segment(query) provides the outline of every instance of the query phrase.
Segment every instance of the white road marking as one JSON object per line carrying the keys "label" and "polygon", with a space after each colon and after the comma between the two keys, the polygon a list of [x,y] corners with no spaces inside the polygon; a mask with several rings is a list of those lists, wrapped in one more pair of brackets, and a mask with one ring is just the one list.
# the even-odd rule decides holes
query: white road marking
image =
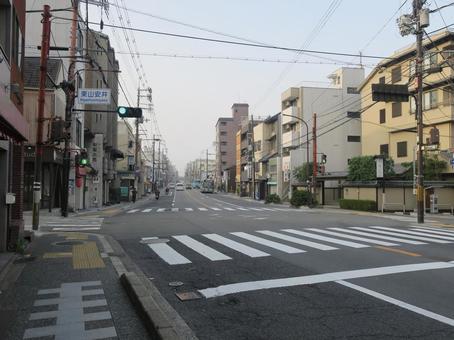
{"label": "white road marking", "polygon": [[276,242],[259,237],[249,234],[242,232],[232,232],[230,233],[234,235],[250,241],[270,247],[284,252],[287,253],[293,254],[294,253],[302,253],[306,251],[300,249],[289,246]]}
{"label": "white road marking", "polygon": [[88,227],[72,228],[74,227],[64,228],[55,227],[51,229],[53,230],[51,231],[82,231],[95,230],[99,230],[102,228],[98,227]]}
{"label": "white road marking", "polygon": [[186,235],[179,235],[175,236],[171,236],[185,245],[201,255],[213,261],[226,260],[230,260],[231,258],[204,244]]}
{"label": "white road marking", "polygon": [[340,228],[329,228],[331,229],[340,231],[354,234],[358,235],[369,236],[375,238],[377,238],[387,240],[394,241],[407,244],[419,245],[426,244],[426,243],[418,241],[403,239],[390,236],[380,235],[375,234],[361,231],[348,229]]}
{"label": "white road marking", "polygon": [[[375,240],[368,238],[357,236],[349,235],[332,231],[318,229],[318,232],[324,233],[326,234],[354,240],[363,242],[376,244],[384,246],[397,246],[398,244],[383,241]],[[335,228],[328,228],[331,230],[338,230]]]}
{"label": "white road marking", "polygon": [[234,211],[236,210],[228,207],[223,207],[224,210],[233,211]]}
{"label": "white road marking", "polygon": [[261,208],[265,211],[276,211],[274,209],[270,208]]}
{"label": "white road marking", "polygon": [[179,208],[171,208],[171,211],[174,212],[178,212],[179,210]]}
{"label": "white road marking", "polygon": [[237,207],[235,208],[242,211],[246,211],[249,210],[243,207]]}
{"label": "white road marking", "polygon": [[215,207],[210,207],[210,209],[217,211],[221,211],[222,209]]}
{"label": "white road marking", "polygon": [[334,250],[339,249],[331,246],[318,243],[302,239],[287,235],[271,231],[265,230],[261,230],[256,232],[270,236],[287,241],[295,243],[309,247],[325,251],[330,250]]}
{"label": "white road marking", "polygon": [[159,208],[158,207],[157,212],[162,212],[166,211],[166,208]]}
{"label": "white road marking", "polygon": [[262,208],[259,208],[249,207],[248,206],[249,210],[256,211],[263,211]]}
{"label": "white road marking", "polygon": [[208,211],[208,209],[206,208],[197,208],[201,211]]}
{"label": "white road marking", "polygon": [[[293,229],[283,229],[283,231],[294,234],[307,237],[316,239],[329,242],[332,243],[354,248],[365,248],[370,246],[354,242],[342,240],[325,236],[320,235]],[[313,230],[317,231],[317,228]],[[312,229],[307,229],[310,230]]]}
{"label": "white road marking", "polygon": [[407,303],[403,301],[399,300],[393,298],[377,292],[354,284],[343,280],[340,280],[335,282],[337,283],[350,288],[379,299],[416,313],[449,325],[454,327],[454,319],[449,318],[444,316],[430,311]]}
{"label": "white road marking", "polygon": [[138,211],[140,210],[138,209],[133,209],[126,212],[128,213],[128,214],[137,212]]}
{"label": "white road marking", "polygon": [[453,235],[454,237],[454,230],[452,229],[442,229],[433,227],[419,226],[410,226],[414,228],[426,229],[428,230],[440,232],[444,234]]}
{"label": "white road marking", "polygon": [[193,208],[185,208],[185,211],[193,211]]}
{"label": "white road marking", "polygon": [[369,228],[355,227],[351,227],[354,229],[366,230],[374,233],[378,233],[382,234],[395,236],[413,239],[430,242],[437,243],[441,243],[443,244],[450,243],[452,242],[439,240],[427,237],[418,236],[408,235],[404,233],[387,231],[376,229],[375,230],[373,225]]}
{"label": "white road marking", "polygon": [[153,244],[148,244],[148,247],[154,251],[158,256],[166,262],[171,265],[186,264],[191,263],[191,261],[177,252],[166,243],[157,243]]}
{"label": "white road marking", "polygon": [[386,275],[437,269],[454,268],[454,263],[444,262],[431,262],[424,263],[401,265],[363,269],[328,273],[286,278],[255,281],[242,282],[224,285],[216,287],[197,290],[206,298],[210,298],[224,296],[230,294],[266,289],[288,287],[337,281]]}
{"label": "white road marking", "polygon": [[149,209],[145,209],[141,212],[147,213],[153,210],[151,209],[153,208],[147,208]]}
{"label": "white road marking", "polygon": [[[453,237],[444,236],[440,235],[423,233],[424,232],[413,231],[398,229],[399,232],[402,233],[413,235],[426,236],[433,237],[439,239],[449,240],[454,241],[454,234]],[[385,230],[396,231],[396,228],[378,227],[373,227],[378,229]]]}
{"label": "white road marking", "polygon": [[270,254],[264,252],[254,248],[248,246],[219,235],[217,234],[203,234],[203,236],[211,240],[221,244],[232,249],[251,257],[255,258],[258,257],[270,256]]}
{"label": "white road marking", "polygon": [[413,227],[412,230],[414,230],[427,233],[432,233],[442,235],[450,236],[454,236],[454,233],[446,232],[442,231],[430,229],[429,230],[420,228],[418,227]]}

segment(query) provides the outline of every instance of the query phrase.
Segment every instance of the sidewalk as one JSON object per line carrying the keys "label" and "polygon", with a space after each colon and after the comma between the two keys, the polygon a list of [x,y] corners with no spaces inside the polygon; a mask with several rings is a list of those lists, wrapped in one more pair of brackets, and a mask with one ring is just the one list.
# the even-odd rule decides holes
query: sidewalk
{"label": "sidewalk", "polygon": [[56,339],[148,339],[148,335],[118,279],[118,274],[108,259],[102,244],[97,236],[77,233],[54,234],[38,235],[28,250],[29,256],[17,256],[10,265],[7,273],[3,272],[0,276],[0,333],[3,339],[22,339],[52,337]]}

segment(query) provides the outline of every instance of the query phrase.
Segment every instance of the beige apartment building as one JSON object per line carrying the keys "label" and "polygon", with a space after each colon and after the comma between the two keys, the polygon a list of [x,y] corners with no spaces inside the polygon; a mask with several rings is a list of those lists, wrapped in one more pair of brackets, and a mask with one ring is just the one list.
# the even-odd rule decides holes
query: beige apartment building
{"label": "beige apartment building", "polygon": [[[410,92],[415,91],[415,44],[395,52],[390,58],[383,61],[372,71],[359,88],[362,100],[361,105],[363,111],[361,115],[362,135],[362,155],[375,155],[382,154],[389,155],[396,164],[413,161],[417,139],[415,113],[416,109],[414,100],[411,96],[409,102],[398,103],[392,102],[372,102],[371,85],[376,83],[395,84],[408,84]],[[436,155],[448,163],[445,177],[453,177],[453,168],[450,164],[453,158],[454,144],[454,92],[453,84],[454,71],[452,67],[454,60],[454,32],[444,31],[433,36],[429,39],[425,39],[423,43],[425,54],[423,63],[425,72],[423,81],[424,91],[423,98],[424,144],[429,137],[431,129],[435,128],[439,129],[440,141],[438,149],[427,152],[432,155]]]}

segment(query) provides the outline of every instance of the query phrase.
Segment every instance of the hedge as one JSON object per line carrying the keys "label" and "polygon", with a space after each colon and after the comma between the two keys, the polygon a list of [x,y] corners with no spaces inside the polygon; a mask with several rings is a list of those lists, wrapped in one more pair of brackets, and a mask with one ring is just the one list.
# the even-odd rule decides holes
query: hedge
{"label": "hedge", "polygon": [[367,200],[342,199],[341,199],[339,202],[340,204],[340,208],[345,209],[355,210],[366,211],[375,211],[377,210],[377,206],[375,201]]}
{"label": "hedge", "polygon": [[281,202],[281,198],[276,194],[270,194],[266,197],[265,202],[266,204],[271,203],[276,203],[280,204]]}

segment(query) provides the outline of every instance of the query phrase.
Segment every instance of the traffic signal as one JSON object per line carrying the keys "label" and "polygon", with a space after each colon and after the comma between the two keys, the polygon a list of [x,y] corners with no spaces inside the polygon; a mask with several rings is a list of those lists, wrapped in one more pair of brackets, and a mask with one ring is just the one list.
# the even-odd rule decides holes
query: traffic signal
{"label": "traffic signal", "polygon": [[117,111],[118,115],[122,118],[141,118],[142,116],[142,109],[138,107],[131,107],[119,106],[117,109]]}
{"label": "traffic signal", "polygon": [[88,154],[86,150],[81,150],[79,155],[77,164],[81,167],[84,167],[89,164],[88,159]]}
{"label": "traffic signal", "polygon": [[322,154],[321,158],[321,162],[322,164],[326,164],[327,162],[327,156],[326,154]]}

